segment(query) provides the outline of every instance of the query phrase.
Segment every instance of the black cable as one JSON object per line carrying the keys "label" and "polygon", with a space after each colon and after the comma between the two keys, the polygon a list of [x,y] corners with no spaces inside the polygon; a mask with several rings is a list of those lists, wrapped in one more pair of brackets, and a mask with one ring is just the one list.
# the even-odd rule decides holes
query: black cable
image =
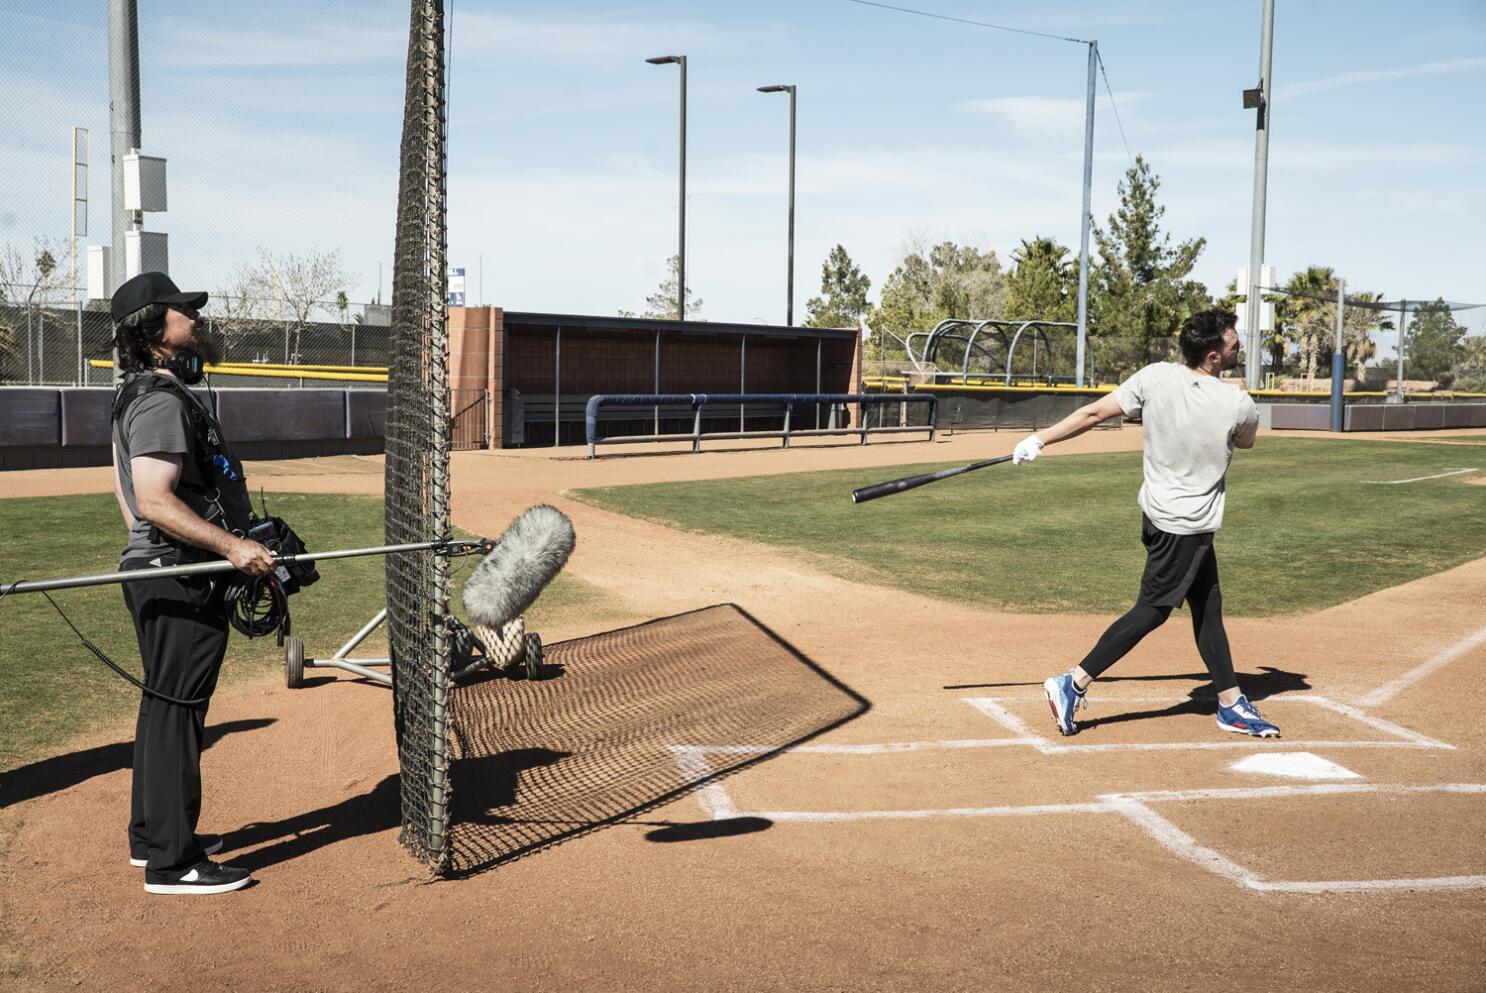
{"label": "black cable", "polygon": [[262,576],[250,576],[238,573],[228,580],[224,589],[224,599],[228,608],[228,619],[231,626],[250,639],[278,632],[279,645],[290,631],[291,623],[288,605],[288,595],[276,574],[272,572]]}
{"label": "black cable", "polygon": [[137,687],[146,694],[155,698],[181,706],[192,707],[203,706],[209,701],[209,697],[189,699],[176,698],[152,689],[123,669],[80,632],[47,591],[41,591],[43,595],[79,639],[85,648],[116,673]]}

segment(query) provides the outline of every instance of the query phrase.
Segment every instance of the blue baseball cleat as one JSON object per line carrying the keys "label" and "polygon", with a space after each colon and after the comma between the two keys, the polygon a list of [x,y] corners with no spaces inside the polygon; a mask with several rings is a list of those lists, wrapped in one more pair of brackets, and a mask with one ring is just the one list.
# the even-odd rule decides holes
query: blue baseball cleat
{"label": "blue baseball cleat", "polygon": [[1062,675],[1050,677],[1044,682],[1044,689],[1049,705],[1061,734],[1068,736],[1076,734],[1078,729],[1073,719],[1076,710],[1080,707],[1087,709],[1086,692],[1078,689],[1070,672]]}
{"label": "blue baseball cleat", "polygon": [[1216,720],[1219,728],[1226,731],[1245,734],[1261,738],[1280,738],[1280,728],[1263,718],[1243,694],[1238,699],[1232,707],[1218,706]]}

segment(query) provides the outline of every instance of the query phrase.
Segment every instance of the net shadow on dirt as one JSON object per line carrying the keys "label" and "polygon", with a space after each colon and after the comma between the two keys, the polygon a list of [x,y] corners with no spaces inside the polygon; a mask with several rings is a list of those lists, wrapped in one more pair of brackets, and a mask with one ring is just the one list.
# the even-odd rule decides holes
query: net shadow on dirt
{"label": "net shadow on dirt", "polygon": [[[493,680],[456,687],[453,698],[454,739],[451,877],[470,876],[645,812],[866,714],[871,704],[736,605],[723,604],[546,647],[546,659],[562,667],[562,678],[534,681]],[[734,751],[686,754],[686,746],[730,746]]]}

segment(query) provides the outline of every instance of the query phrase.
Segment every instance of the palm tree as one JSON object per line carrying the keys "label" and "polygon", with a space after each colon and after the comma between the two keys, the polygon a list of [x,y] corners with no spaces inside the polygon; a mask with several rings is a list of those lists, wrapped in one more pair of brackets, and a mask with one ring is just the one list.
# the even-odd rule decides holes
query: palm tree
{"label": "palm tree", "polygon": [[1283,315],[1279,323],[1292,325],[1300,351],[1299,357],[1308,389],[1314,385],[1317,362],[1324,341],[1334,332],[1337,279],[1331,267],[1309,266],[1304,271],[1293,274],[1284,288],[1287,295],[1278,305]]}
{"label": "palm tree", "polygon": [[1366,363],[1376,356],[1376,347],[1371,336],[1374,331],[1392,328],[1392,321],[1382,320],[1382,311],[1378,306],[1384,297],[1381,293],[1362,292],[1348,295],[1343,320],[1343,348],[1346,361],[1353,366],[1356,380],[1361,381],[1365,378]]}

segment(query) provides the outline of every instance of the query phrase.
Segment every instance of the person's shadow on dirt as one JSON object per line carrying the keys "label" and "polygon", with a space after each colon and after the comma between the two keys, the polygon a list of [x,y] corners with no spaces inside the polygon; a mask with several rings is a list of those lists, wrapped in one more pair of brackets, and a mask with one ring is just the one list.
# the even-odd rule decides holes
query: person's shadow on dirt
{"label": "person's shadow on dirt", "polygon": [[[1101,717],[1079,717],[1077,721],[1079,730],[1084,731],[1100,726],[1184,714],[1215,714],[1216,698],[1205,672],[1179,676],[1158,675],[1154,676],[1112,677],[1099,682],[1133,681],[1163,681],[1171,679],[1205,680],[1189,691],[1188,699],[1162,708],[1127,712]],[[1286,692],[1304,691],[1312,688],[1308,682],[1306,674],[1290,672],[1267,666],[1260,666],[1258,673],[1238,673],[1241,688],[1252,702],[1259,702]]]}
{"label": "person's shadow on dirt", "polygon": [[[47,758],[0,773],[0,806],[9,806],[72,788],[89,779],[130,768],[132,764],[133,740],[128,740]],[[209,748],[226,735],[258,730],[276,723],[274,718],[256,718],[221,723],[207,726],[204,733],[203,750]]]}
{"label": "person's shadow on dirt", "polygon": [[[275,821],[251,823],[226,835],[229,848],[226,860],[233,865],[254,871],[300,857],[338,842],[399,827],[401,823],[400,775],[392,773],[367,792],[336,804]],[[513,823],[511,818],[490,814],[491,809],[514,806],[521,774],[527,770],[553,764],[569,753],[540,748],[510,750],[494,755],[452,761],[450,775],[455,785],[451,823],[480,827]],[[231,855],[234,850],[256,848]]]}

